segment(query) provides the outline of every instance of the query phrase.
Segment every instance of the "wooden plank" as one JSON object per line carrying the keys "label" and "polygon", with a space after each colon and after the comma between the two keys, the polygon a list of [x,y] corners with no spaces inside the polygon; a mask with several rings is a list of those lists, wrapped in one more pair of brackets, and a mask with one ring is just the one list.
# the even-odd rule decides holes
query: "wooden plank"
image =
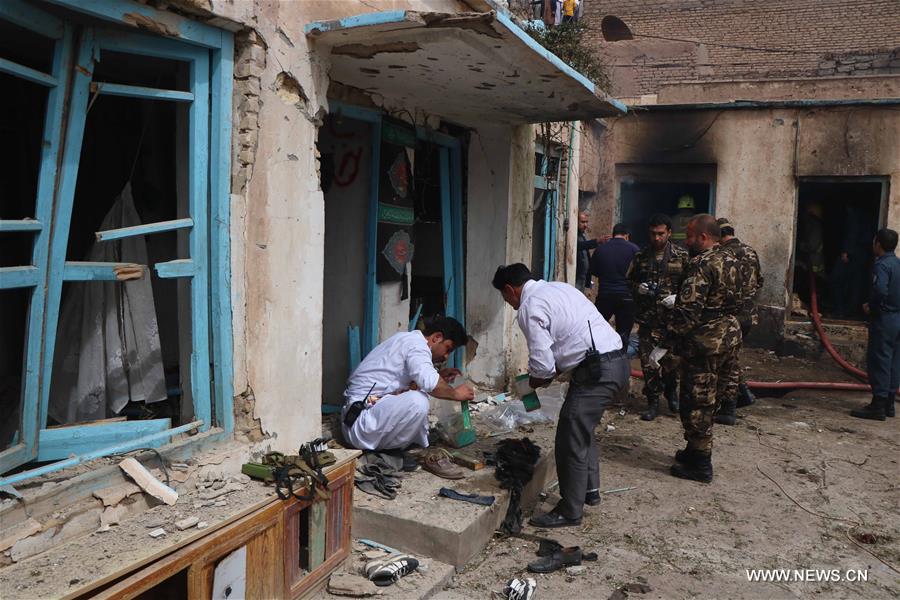
{"label": "wooden plank", "polygon": [[23,219],[21,220],[0,220],[0,233],[17,232],[42,231],[44,224],[37,220],[31,219]]}
{"label": "wooden plank", "polygon": [[174,505],[178,497],[178,493],[172,488],[156,479],[142,464],[132,457],[123,460],[119,465],[122,470],[126,473],[146,492],[168,505]]}
{"label": "wooden plank", "polygon": [[324,563],[325,557],[326,533],[327,526],[326,521],[326,502],[319,501],[313,504],[309,509],[309,566],[310,572]]}
{"label": "wooden plank", "polygon": [[146,266],[132,263],[66,261],[63,276],[64,281],[123,281],[142,278]]}
{"label": "wooden plank", "polygon": [[0,268],[0,289],[10,289],[37,286],[39,279],[39,272],[37,268],[33,266],[18,266],[14,267],[4,267]]}
{"label": "wooden plank", "polygon": [[246,598],[251,599],[283,598],[284,582],[282,561],[284,533],[283,534],[284,520],[283,513],[274,525],[252,539],[247,545],[247,569]]}
{"label": "wooden plank", "polygon": [[194,221],[190,218],[179,219],[133,226],[109,230],[95,232],[96,241],[109,241],[138,236],[147,235],[191,228],[194,228]]}
{"label": "wooden plank", "polygon": [[348,337],[349,365],[349,370],[348,377],[358,366],[361,360],[360,334],[359,327],[350,325],[347,329]]}
{"label": "wooden plank", "polygon": [[154,267],[157,273],[160,278],[182,278],[194,276],[194,265],[192,260],[188,259],[178,259],[176,260],[160,263],[156,263]]}
{"label": "wooden plank", "polygon": [[[149,420],[99,423],[41,429],[38,438],[38,460],[43,462],[63,459],[73,454],[83,454],[103,447],[116,445],[138,437],[167,430],[171,427],[171,418]],[[167,443],[168,439],[161,438],[147,442],[147,447],[157,448]]]}
{"label": "wooden plank", "polygon": [[171,101],[180,102],[192,102],[195,96],[190,92],[163,89],[129,85],[101,82],[91,83],[91,91],[95,94],[155,100]]}
{"label": "wooden plank", "polygon": [[39,85],[46,87],[55,87],[58,81],[52,76],[42,72],[25,66],[6,59],[0,58],[0,71]]}

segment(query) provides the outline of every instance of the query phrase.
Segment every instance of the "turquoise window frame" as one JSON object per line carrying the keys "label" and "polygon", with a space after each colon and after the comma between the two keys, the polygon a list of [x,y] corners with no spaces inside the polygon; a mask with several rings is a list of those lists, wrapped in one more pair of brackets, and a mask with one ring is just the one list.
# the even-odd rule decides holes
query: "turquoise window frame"
{"label": "turquoise window frame", "polygon": [[[422,127],[416,127],[417,139],[437,145],[440,151],[442,208],[442,249],[444,264],[450,264],[453,268],[444,270],[444,286],[447,293],[446,315],[452,317],[465,324],[464,268],[462,197],[462,144],[457,138]],[[379,298],[376,278],[378,193],[380,178],[379,171],[382,112],[335,101],[330,101],[331,111],[345,117],[372,123],[370,186],[366,240],[367,269],[366,273],[364,322],[362,328],[361,342],[362,348],[361,357],[365,357],[379,342]],[[462,363],[461,353],[454,353],[454,367]]]}
{"label": "turquoise window frame", "polygon": [[[65,281],[111,280],[114,264],[70,262],[65,257],[86,116],[91,94],[110,94],[163,101],[188,103],[188,202],[190,219],[145,225],[138,231],[106,232],[106,240],[183,228],[188,229],[190,258],[155,264],[159,277],[192,278],[191,293],[192,347],[190,373],[195,419],[191,428],[206,430],[217,426],[225,436],[234,428],[233,406],[232,325],[230,275],[230,163],[234,40],[232,34],[179,16],[124,0],[49,0],[54,3],[102,20],[127,25],[136,13],[170,24],[174,40],[132,31],[69,23],[22,0],[4,0],[0,5],[0,17],[57,40],[52,73],[35,75],[23,66],[0,61],[0,69],[50,87],[34,221],[0,221],[0,231],[15,231],[35,236],[31,265],[0,270],[0,289],[25,286],[32,289],[23,383],[23,420],[18,443],[0,453],[0,473],[34,459],[50,460],[60,455],[59,430],[44,430],[49,402],[51,370],[62,285]],[[190,93],[110,84],[91,86],[92,65],[106,50],[189,62]],[[79,441],[80,456],[95,457],[168,441],[168,419],[152,422],[125,422],[65,428]],[[0,480],[0,486],[66,466],[76,458]],[[73,40],[77,27],[82,34],[77,46]],[[188,426],[169,430],[173,436]],[[68,109],[67,122],[63,122],[64,106]],[[43,437],[48,450],[40,449]]]}
{"label": "turquoise window frame", "polygon": [[[558,212],[559,208],[558,197],[558,189],[560,173],[561,160],[557,161],[557,171],[554,178],[550,172],[550,157],[542,144],[538,143],[536,147],[536,153],[540,153],[543,157],[541,164],[541,173],[534,176],[534,188],[545,190],[544,200],[546,205],[544,218],[543,253],[544,262],[542,276],[545,281],[551,281],[555,278],[556,270],[556,254],[558,223]],[[550,152],[558,151],[552,147]]]}

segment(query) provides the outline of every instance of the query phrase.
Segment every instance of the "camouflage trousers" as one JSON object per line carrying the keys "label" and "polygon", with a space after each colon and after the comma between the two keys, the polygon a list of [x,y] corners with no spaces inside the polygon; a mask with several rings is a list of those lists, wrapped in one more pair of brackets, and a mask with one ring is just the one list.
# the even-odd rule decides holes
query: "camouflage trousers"
{"label": "camouflage trousers", "polygon": [[714,415],[723,396],[732,393],[736,396],[738,381],[732,374],[739,373],[737,357],[738,348],[733,348],[726,353],[720,354],[695,356],[683,359],[681,370],[683,391],[680,412],[684,433],[688,448],[705,453],[711,452],[712,448]]}
{"label": "camouflage trousers", "polygon": [[646,398],[651,401],[660,399],[663,394],[665,381],[678,375],[678,358],[669,353],[660,362],[661,369],[655,369],[649,365],[649,356],[653,349],[661,343],[665,336],[664,329],[655,329],[642,324],[639,328],[638,337],[638,348],[641,366],[644,374],[644,384],[643,392]]}

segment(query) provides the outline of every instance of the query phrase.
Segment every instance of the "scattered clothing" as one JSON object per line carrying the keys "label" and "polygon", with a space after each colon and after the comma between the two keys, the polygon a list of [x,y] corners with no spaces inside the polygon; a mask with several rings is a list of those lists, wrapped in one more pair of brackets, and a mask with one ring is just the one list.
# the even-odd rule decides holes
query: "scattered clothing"
{"label": "scattered clothing", "polygon": [[521,439],[508,439],[500,441],[497,445],[494,457],[496,462],[495,477],[500,484],[501,488],[510,490],[510,499],[505,517],[500,527],[501,532],[508,535],[518,534],[522,530],[521,494],[524,487],[532,479],[535,467],[540,456],[541,448],[526,437]]}
{"label": "scattered clothing", "polygon": [[401,486],[399,471],[403,468],[403,456],[382,452],[364,452],[357,460],[357,466],[354,484],[360,491],[386,499],[393,500],[397,495],[397,491]]}
{"label": "scattered clothing", "polygon": [[491,506],[495,501],[495,496],[483,496],[472,493],[473,494],[464,494],[450,488],[442,487],[439,491],[439,496],[470,503],[486,506]]}

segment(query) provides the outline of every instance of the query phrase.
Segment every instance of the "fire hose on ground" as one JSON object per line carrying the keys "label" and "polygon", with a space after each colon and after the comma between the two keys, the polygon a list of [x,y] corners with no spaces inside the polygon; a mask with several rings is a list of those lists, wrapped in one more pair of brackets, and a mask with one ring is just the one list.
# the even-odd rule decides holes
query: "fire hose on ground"
{"label": "fire hose on ground", "polygon": [[[746,381],[747,386],[754,390],[774,390],[785,391],[799,389],[838,391],[870,392],[871,388],[868,384],[860,383],[830,382],[798,381],[782,381],[774,382]],[[839,354],[832,344],[825,331],[818,310],[818,306],[814,276],[810,273],[810,315],[816,331],[826,351],[839,366],[850,374],[863,380],[867,380],[866,373],[851,364]],[[634,369],[630,372],[632,377],[643,378],[643,371]]]}

